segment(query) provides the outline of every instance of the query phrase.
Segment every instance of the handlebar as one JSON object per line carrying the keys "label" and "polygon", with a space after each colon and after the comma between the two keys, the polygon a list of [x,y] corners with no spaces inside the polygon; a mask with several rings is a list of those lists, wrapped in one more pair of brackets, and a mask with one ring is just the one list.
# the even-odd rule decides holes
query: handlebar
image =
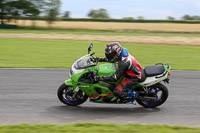
{"label": "handlebar", "polygon": [[91,53],[90,56],[92,56],[96,53]]}
{"label": "handlebar", "polygon": [[96,63],[97,66],[98,63],[98,57],[95,56],[95,57],[92,56],[96,53],[91,53],[90,56],[92,57],[91,60],[92,62]]}

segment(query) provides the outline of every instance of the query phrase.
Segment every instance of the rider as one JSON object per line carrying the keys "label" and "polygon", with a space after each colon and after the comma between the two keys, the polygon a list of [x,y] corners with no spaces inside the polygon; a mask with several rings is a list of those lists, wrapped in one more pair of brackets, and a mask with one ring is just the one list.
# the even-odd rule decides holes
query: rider
{"label": "rider", "polygon": [[107,81],[114,82],[118,80],[124,75],[125,75],[125,77],[122,81],[113,91],[114,95],[118,98],[122,100],[128,98],[128,91],[127,89],[134,85],[141,79],[142,67],[134,57],[129,54],[127,49],[122,47],[121,46],[118,42],[114,42],[107,45],[106,44],[105,53],[106,58],[98,58],[98,61],[101,62],[106,62],[117,63],[118,65],[118,67],[116,71],[113,75],[105,76],[96,76],[94,77],[96,81]]}

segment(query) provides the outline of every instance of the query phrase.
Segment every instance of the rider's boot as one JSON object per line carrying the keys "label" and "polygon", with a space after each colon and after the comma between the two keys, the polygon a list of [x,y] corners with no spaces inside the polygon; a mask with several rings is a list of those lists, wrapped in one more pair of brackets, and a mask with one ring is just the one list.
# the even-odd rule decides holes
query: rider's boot
{"label": "rider's boot", "polygon": [[122,91],[119,97],[120,97],[120,101],[123,103],[124,103],[128,102],[132,100],[132,97],[129,96],[127,91],[124,92]]}
{"label": "rider's boot", "polygon": [[[130,98],[127,90],[124,90],[120,92],[119,90],[115,89],[113,92],[116,98],[115,101],[116,99],[117,103],[124,103],[129,102],[132,98],[131,96]],[[113,99],[114,99],[114,98],[113,97]]]}

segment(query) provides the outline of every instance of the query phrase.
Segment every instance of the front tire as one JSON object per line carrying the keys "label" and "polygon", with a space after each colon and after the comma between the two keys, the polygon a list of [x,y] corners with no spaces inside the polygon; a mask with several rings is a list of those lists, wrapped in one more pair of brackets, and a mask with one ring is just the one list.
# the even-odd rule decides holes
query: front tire
{"label": "front tire", "polygon": [[155,91],[157,96],[157,100],[155,101],[143,101],[139,99],[136,99],[137,103],[144,107],[149,108],[153,108],[157,107],[161,105],[167,100],[168,96],[168,91],[167,87],[160,83],[156,84],[152,86],[148,87],[150,88],[149,91]]}
{"label": "front tire", "polygon": [[88,97],[85,93],[80,90],[79,91],[75,96],[73,90],[75,89],[71,86],[67,86],[64,82],[58,89],[57,94],[59,100],[63,103],[70,106],[76,106],[81,104],[85,102],[88,98]]}

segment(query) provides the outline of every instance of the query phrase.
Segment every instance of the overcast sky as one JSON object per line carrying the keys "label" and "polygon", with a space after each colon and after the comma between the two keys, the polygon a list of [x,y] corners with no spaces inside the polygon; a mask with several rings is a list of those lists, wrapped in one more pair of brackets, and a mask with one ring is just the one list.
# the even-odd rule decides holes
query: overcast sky
{"label": "overcast sky", "polygon": [[187,14],[192,15],[199,15],[200,17],[200,0],[61,0],[62,4],[61,5],[61,12],[68,11],[72,12],[71,13],[71,17],[76,18],[87,18],[87,16],[88,12],[92,9],[97,9],[102,8],[106,9],[109,14],[111,18],[135,17],[142,16],[147,19],[166,19],[168,15],[169,16],[172,16],[176,18],[176,19],[180,19],[183,15]]}

